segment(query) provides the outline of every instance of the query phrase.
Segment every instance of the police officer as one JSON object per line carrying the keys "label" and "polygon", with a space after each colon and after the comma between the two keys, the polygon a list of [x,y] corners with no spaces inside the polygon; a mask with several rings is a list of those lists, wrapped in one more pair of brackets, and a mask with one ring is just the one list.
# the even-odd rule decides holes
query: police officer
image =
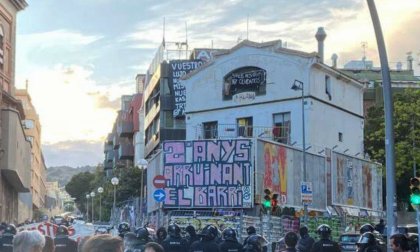
{"label": "police officer", "polygon": [[240,244],[237,240],[237,236],[235,230],[231,228],[225,228],[227,229],[223,230],[222,235],[223,241],[219,244],[219,248],[221,252],[241,252],[242,250],[242,244]]}
{"label": "police officer", "polygon": [[358,248],[357,252],[381,252],[382,250],[377,244],[376,238],[375,237],[372,232],[364,232],[360,237],[357,243],[356,244]]}
{"label": "police officer", "polygon": [[186,238],[188,242],[188,246],[190,247],[192,243],[199,240],[199,238],[194,227],[190,225],[186,227],[185,230],[187,233],[187,234]]}
{"label": "police officer", "polygon": [[263,252],[265,249],[268,243],[266,239],[263,237],[257,234],[253,234],[248,237],[247,237],[245,245],[244,244],[242,252]]}
{"label": "police officer", "polygon": [[180,227],[176,224],[170,224],[167,229],[168,237],[163,241],[162,245],[165,251],[166,252],[186,252],[188,249],[188,244],[187,240],[183,239],[181,236],[181,231]]}
{"label": "police officer", "polygon": [[57,229],[56,237],[54,240],[55,248],[55,252],[77,252],[77,242],[69,238],[69,233],[67,227],[63,225],[60,225]]}
{"label": "police officer", "polygon": [[254,226],[249,226],[248,228],[247,226],[246,232],[247,230],[248,237],[246,237],[243,243],[243,245],[245,245],[247,241],[247,240],[251,235],[255,235],[256,234],[256,230]]}
{"label": "police officer", "polygon": [[363,225],[362,225],[359,230],[360,232],[360,234],[365,234],[363,233],[369,232],[373,233],[375,230],[375,229],[371,224],[367,223]]}
{"label": "police officer", "polygon": [[124,234],[128,232],[130,232],[130,227],[128,223],[127,222],[123,222],[118,225],[118,233],[120,234],[118,234],[122,239],[124,238]]}
{"label": "police officer", "polygon": [[312,247],[311,252],[339,252],[341,251],[339,245],[335,242],[331,240],[330,241],[331,229],[327,224],[322,224],[317,228],[317,232],[320,236],[320,240],[314,243]]}
{"label": "police officer", "polygon": [[16,228],[13,224],[9,224],[4,230],[2,237],[0,239],[0,251],[3,252],[13,252],[13,239],[17,232]]}
{"label": "police officer", "polygon": [[217,237],[218,233],[218,229],[214,226],[210,224],[210,225],[205,226],[200,235],[201,236],[201,240],[199,241],[195,241],[190,247],[190,252],[220,252],[219,247],[215,240]]}
{"label": "police officer", "polygon": [[144,251],[144,247],[146,244],[147,243],[152,241],[150,234],[146,227],[140,227],[135,230],[136,239],[132,247],[133,248],[132,251],[134,252],[138,252],[136,251],[142,252]]}

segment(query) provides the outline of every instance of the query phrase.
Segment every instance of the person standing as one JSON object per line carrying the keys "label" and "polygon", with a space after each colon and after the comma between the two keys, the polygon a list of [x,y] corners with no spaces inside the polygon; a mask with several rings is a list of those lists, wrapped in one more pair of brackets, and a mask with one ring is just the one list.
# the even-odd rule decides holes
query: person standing
{"label": "person standing", "polygon": [[14,239],[13,240],[13,251],[16,252],[42,252],[43,248],[45,245],[45,238],[39,231],[35,230],[27,231],[29,230],[24,230],[15,235]]}
{"label": "person standing", "polygon": [[223,240],[219,245],[219,248],[221,252],[242,252],[242,244],[237,241],[237,236],[235,230],[232,228],[225,228],[227,229],[223,230],[222,236]]}
{"label": "person standing", "polygon": [[298,237],[296,233],[292,232],[287,232],[289,233],[286,233],[285,237],[284,241],[285,239],[286,250],[283,251],[287,252],[296,252],[296,245],[298,241]]}
{"label": "person standing", "polygon": [[298,241],[297,245],[296,247],[299,252],[310,252],[311,249],[315,241],[312,237],[309,236],[309,232],[307,227],[306,226],[302,226],[299,230],[300,238]]}
{"label": "person standing", "polygon": [[170,224],[168,227],[167,234],[168,232],[168,237],[163,241],[162,246],[164,248],[165,252],[186,252],[188,249],[188,242],[184,239],[181,236],[181,231],[180,227],[176,224]]}
{"label": "person standing", "polygon": [[366,232],[360,236],[359,240],[356,244],[358,248],[357,252],[382,252],[382,250],[377,244],[376,238],[375,237],[372,232]]}
{"label": "person standing", "polygon": [[328,225],[324,224],[322,224],[317,228],[317,232],[320,236],[320,240],[314,243],[311,249],[311,252],[339,252],[341,251],[339,246],[337,242],[332,241],[330,238],[331,233],[331,229]]}
{"label": "person standing", "polygon": [[381,234],[383,234],[385,229],[385,227],[384,220],[382,219],[380,219],[380,222],[376,225],[375,226],[375,230],[379,232]]}
{"label": "person standing", "polygon": [[395,252],[406,252],[410,251],[410,249],[408,239],[404,234],[395,234],[390,237],[390,246],[392,251]]}
{"label": "person standing", "polygon": [[189,251],[192,252],[220,252],[219,247],[215,240],[216,240],[218,233],[218,231],[216,227],[212,225],[207,225],[202,231],[200,235],[202,237],[200,241],[197,241],[193,243],[190,247]]}
{"label": "person standing", "polygon": [[13,224],[9,224],[4,230],[3,234],[0,239],[0,251],[3,252],[13,252],[13,239],[17,232],[16,228]]}
{"label": "person standing", "polygon": [[55,252],[77,252],[77,242],[69,238],[69,233],[67,227],[63,225],[61,225],[57,228],[57,232],[56,237],[54,240],[55,248]]}

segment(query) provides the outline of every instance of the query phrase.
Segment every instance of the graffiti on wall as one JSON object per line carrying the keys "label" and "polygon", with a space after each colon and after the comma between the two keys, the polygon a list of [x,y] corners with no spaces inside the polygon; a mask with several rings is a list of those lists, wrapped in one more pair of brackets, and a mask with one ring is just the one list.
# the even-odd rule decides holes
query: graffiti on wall
{"label": "graffiti on wall", "polygon": [[333,177],[335,189],[334,192],[334,203],[365,208],[372,209],[381,209],[381,189],[378,190],[381,186],[380,176],[378,176],[380,171],[376,164],[358,159],[335,153],[335,162],[333,172]]}
{"label": "graffiti on wall", "polygon": [[286,204],[287,198],[287,166],[286,162],[287,152],[285,147],[283,146],[274,145],[269,143],[264,143],[264,172],[263,189],[267,188],[272,190],[274,193],[278,193],[280,197],[280,203]]}
{"label": "graffiti on wall", "polygon": [[165,189],[166,197],[164,203],[164,207],[185,207],[206,208],[210,207],[247,208],[252,207],[253,183],[252,147],[252,140],[244,139],[238,140],[220,140],[212,141],[208,140],[190,141],[168,141],[163,143],[163,155],[164,165]]}

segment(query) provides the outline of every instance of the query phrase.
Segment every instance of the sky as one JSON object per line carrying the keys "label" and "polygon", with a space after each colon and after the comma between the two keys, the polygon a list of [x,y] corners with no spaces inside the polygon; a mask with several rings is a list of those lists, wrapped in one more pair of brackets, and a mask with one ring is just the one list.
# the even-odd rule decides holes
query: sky
{"label": "sky", "polygon": [[[165,41],[185,41],[187,24],[189,48],[209,47],[220,48],[231,48],[241,40],[247,38],[247,19],[248,23],[248,39],[257,42],[281,39],[290,48],[307,52],[317,51],[317,43],[314,36],[318,27],[324,27],[327,34],[325,42],[325,63],[331,65],[331,54],[337,53],[339,67],[351,60],[360,60],[363,56],[362,42],[368,42],[365,52],[368,60],[373,60],[375,66],[379,66],[376,40],[366,0],[299,0],[295,1],[277,0],[215,0],[211,1],[195,0],[117,0],[26,0],[29,6],[18,14],[16,53],[16,88],[24,88],[27,79],[29,93],[40,117],[42,128],[42,145],[47,167],[65,165],[75,167],[100,164],[104,160],[103,147],[104,139],[111,130],[120,104],[119,99],[121,95],[135,93],[135,76],[146,71],[163,37],[163,20],[165,19]],[[418,40],[420,36],[420,0],[375,0],[385,38],[390,67],[394,68],[399,60],[405,69],[407,52],[411,52],[415,60],[416,75],[420,75],[419,67],[420,47]]]}

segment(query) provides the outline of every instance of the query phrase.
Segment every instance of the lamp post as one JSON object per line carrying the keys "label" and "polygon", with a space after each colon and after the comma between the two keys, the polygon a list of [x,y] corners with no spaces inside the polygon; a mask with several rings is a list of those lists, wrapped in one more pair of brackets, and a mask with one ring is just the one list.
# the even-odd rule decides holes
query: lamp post
{"label": "lamp post", "polygon": [[139,209],[140,213],[141,222],[143,222],[143,208],[142,210],[143,204],[144,186],[143,182],[144,180],[144,172],[146,168],[147,170],[148,161],[145,159],[141,159],[138,161],[139,169],[141,170],[140,193],[140,205]]}
{"label": "lamp post", "polygon": [[100,199],[100,206],[99,217],[99,221],[103,220],[102,219],[101,216],[102,218],[102,214],[101,199],[101,195],[104,191],[103,187],[99,187],[97,191],[98,191]]}
{"label": "lamp post", "polygon": [[113,207],[113,211],[112,209],[113,215],[113,221],[115,225],[116,216],[114,215],[116,215],[115,210],[116,212],[116,187],[119,183],[119,179],[117,177],[113,177],[111,180],[111,182],[114,187],[114,192]]}
{"label": "lamp post", "polygon": [[94,202],[95,192],[91,192],[90,194],[92,201],[92,210],[91,215],[92,223],[94,223]]}
{"label": "lamp post", "polygon": [[[290,88],[295,91],[301,90],[302,110],[302,142],[303,146],[302,151],[303,158],[302,156],[303,162],[303,180],[305,183],[307,179],[306,168],[306,152],[305,131],[305,127],[304,98],[304,84],[303,82],[298,80],[294,80],[293,86]],[[307,205],[306,203],[303,203],[304,207],[304,223],[308,222],[307,221],[308,212]]]}
{"label": "lamp post", "polygon": [[86,194],[86,222],[90,221],[89,220],[89,209],[88,205],[90,196],[89,194]]}

